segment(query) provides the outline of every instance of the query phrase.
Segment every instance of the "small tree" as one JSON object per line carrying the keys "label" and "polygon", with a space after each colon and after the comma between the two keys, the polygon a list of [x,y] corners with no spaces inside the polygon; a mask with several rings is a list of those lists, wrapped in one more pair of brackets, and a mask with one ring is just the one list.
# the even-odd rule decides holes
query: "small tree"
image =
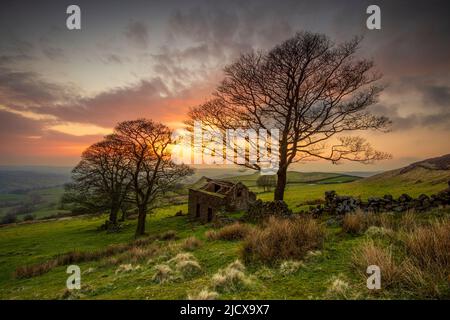
{"label": "small tree", "polygon": [[276,186],[276,176],[274,175],[260,175],[257,180],[256,183],[258,187],[262,187],[264,191],[269,191]]}
{"label": "small tree", "polygon": [[114,135],[110,135],[103,140],[92,145],[83,152],[82,159],[72,171],[72,183],[66,185],[66,192],[63,200],[66,202],[77,202],[89,208],[96,210],[109,209],[109,223],[113,225],[117,224],[117,215],[130,190],[131,182],[129,175],[129,159],[125,152],[126,150],[119,140]]}
{"label": "small tree", "polygon": [[135,235],[138,236],[145,234],[145,224],[147,212],[151,210],[157,199],[176,184],[178,180],[194,172],[188,166],[175,164],[171,159],[170,150],[170,146],[172,142],[172,131],[165,125],[144,119],[140,119],[132,121],[125,121],[118,124],[115,129],[115,136],[125,148],[128,164],[128,173],[130,178],[133,195],[133,200],[138,210],[138,222]]}

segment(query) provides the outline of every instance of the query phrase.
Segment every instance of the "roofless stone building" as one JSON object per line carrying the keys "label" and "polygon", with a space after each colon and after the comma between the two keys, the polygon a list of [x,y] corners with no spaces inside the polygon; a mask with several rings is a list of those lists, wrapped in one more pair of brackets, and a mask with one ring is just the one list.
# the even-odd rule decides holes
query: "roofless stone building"
{"label": "roofless stone building", "polygon": [[188,213],[190,217],[198,219],[204,222],[209,222],[213,220],[217,212],[220,211],[231,212],[241,210],[247,210],[250,203],[256,201],[256,195],[252,192],[243,184],[241,182],[235,183],[227,181],[215,179],[205,178],[206,182],[202,187],[189,189]]}

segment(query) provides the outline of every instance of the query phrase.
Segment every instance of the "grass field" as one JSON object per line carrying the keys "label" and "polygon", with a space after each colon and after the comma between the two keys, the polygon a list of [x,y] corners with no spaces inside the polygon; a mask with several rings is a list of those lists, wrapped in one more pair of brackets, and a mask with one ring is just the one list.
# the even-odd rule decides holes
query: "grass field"
{"label": "grass field", "polygon": [[[109,245],[129,242],[133,240],[135,220],[128,220],[121,232],[109,234],[95,230],[106,218],[106,216],[72,218],[56,221],[16,225],[0,228],[0,299],[48,299],[71,298],[103,299],[185,299],[190,295],[194,295],[203,289],[211,286],[211,280],[218,271],[237,259],[242,259],[241,249],[243,241],[208,240],[204,233],[214,227],[190,221],[186,216],[174,216],[177,211],[187,212],[187,204],[158,208],[147,220],[147,234],[155,236],[173,230],[177,238],[169,240],[156,240],[152,243],[157,253],[148,255],[141,259],[120,254],[91,261],[77,263],[82,271],[82,291],[70,294],[65,291],[67,276],[65,266],[59,266],[42,275],[23,279],[14,279],[13,274],[17,267],[45,262],[61,254],[75,250],[84,252],[104,249]],[[328,223],[328,217],[323,217],[322,221],[326,227],[326,240],[320,253],[304,259],[303,265],[299,270],[287,275],[281,272],[278,266],[265,266],[258,264],[247,265],[245,273],[251,284],[236,291],[219,293],[219,299],[310,299],[337,298],[329,294],[329,289],[336,279],[342,279],[359,294],[358,298],[408,298],[408,294],[391,291],[383,291],[375,296],[363,290],[366,282],[349,266],[353,250],[368,238],[364,235],[351,235],[342,232],[341,228],[334,223]],[[323,198],[324,191],[333,189],[342,194],[365,197],[389,194],[396,196],[406,192],[414,196],[424,193],[430,194],[445,189],[446,183],[442,172],[427,178],[424,172],[416,172],[407,177],[392,176],[388,179],[370,178],[344,183],[342,175],[311,175],[308,179],[301,175],[291,176],[286,192],[286,202],[295,212],[301,209],[307,200]],[[190,251],[201,266],[201,271],[193,277],[176,279],[160,284],[152,280],[157,264],[166,264],[179,253],[189,251],[183,247],[184,240],[194,235],[202,244]],[[258,192],[258,198],[271,201],[272,193],[256,190],[253,177],[241,176],[242,181]],[[431,215],[448,216],[448,211],[435,212]],[[52,197],[56,194],[49,190],[47,196]],[[329,180],[340,183],[320,183]],[[121,272],[124,265],[128,270]]]}
{"label": "grass field", "polygon": [[37,197],[39,200],[31,206],[31,209],[27,210],[23,213],[17,216],[19,221],[28,215],[33,215],[35,219],[43,218],[55,215],[59,213],[67,213],[67,210],[60,209],[60,199],[64,192],[64,188],[60,186],[38,189],[25,192],[21,194],[0,194],[0,219],[9,212],[13,211],[16,208],[26,203],[29,203],[32,199]]}

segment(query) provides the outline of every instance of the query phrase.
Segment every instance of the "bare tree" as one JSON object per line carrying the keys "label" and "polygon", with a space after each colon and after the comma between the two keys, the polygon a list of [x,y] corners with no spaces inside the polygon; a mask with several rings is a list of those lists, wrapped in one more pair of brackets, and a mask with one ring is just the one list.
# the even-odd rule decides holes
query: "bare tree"
{"label": "bare tree", "polygon": [[136,236],[144,235],[145,231],[145,224],[147,212],[152,209],[152,206],[159,197],[174,186],[181,178],[192,173],[192,171],[188,166],[175,164],[171,159],[170,150],[172,131],[165,125],[144,119],[137,119],[139,120],[120,122],[115,129],[115,135],[122,145],[126,146],[127,156],[131,165],[129,167],[129,173],[132,183],[132,189],[134,196],[134,201],[138,211],[138,222],[136,232]]}
{"label": "bare tree", "polygon": [[[214,93],[215,99],[190,110],[187,124],[192,126],[195,121],[202,121],[203,128],[218,129],[222,131],[241,128],[254,130],[265,129],[269,132],[274,128],[279,129],[279,165],[277,173],[277,184],[274,195],[275,200],[283,200],[287,177],[287,170],[290,164],[312,158],[329,160],[333,163],[348,160],[365,163],[388,158],[388,154],[374,150],[363,138],[356,136],[343,136],[347,132],[373,129],[378,130],[386,129],[390,122],[386,117],[377,117],[366,110],[377,101],[378,95],[383,88],[375,84],[382,77],[373,70],[373,61],[356,57],[360,38],[336,45],[325,35],[306,32],[301,32],[267,52],[244,54],[236,61],[225,68],[225,78]],[[244,165],[257,170],[261,169],[258,164],[246,161]]]}
{"label": "bare tree", "polygon": [[66,187],[66,193],[65,198],[75,200],[92,209],[98,209],[109,208],[110,212],[109,217],[109,224],[113,225],[117,225],[117,215],[130,190],[131,182],[129,178],[129,167],[130,163],[126,154],[126,150],[118,139],[113,135],[109,135],[103,140],[92,145],[83,152],[81,162],[72,170],[72,178],[73,182]]}

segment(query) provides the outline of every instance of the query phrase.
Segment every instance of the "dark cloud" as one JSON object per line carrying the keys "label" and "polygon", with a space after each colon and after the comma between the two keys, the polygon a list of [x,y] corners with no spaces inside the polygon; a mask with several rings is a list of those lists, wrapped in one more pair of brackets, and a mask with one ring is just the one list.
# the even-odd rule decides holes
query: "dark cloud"
{"label": "dark cloud", "polygon": [[435,106],[439,109],[444,110],[450,112],[450,86],[438,85],[427,85],[422,88],[423,97],[424,99],[424,103],[425,107],[431,106]]}
{"label": "dark cloud", "polygon": [[66,59],[66,57],[62,48],[52,47],[46,47],[42,49],[44,54],[48,59],[55,61],[65,61]]}
{"label": "dark cloud", "polygon": [[111,53],[113,54],[107,54],[104,59],[105,64],[106,63],[113,64],[122,64],[127,61],[129,61],[129,59],[125,57],[123,57],[117,54]]}
{"label": "dark cloud", "polygon": [[28,106],[39,106],[57,103],[64,101],[66,102],[77,96],[74,90],[68,86],[60,85],[44,80],[39,74],[29,71],[16,71],[4,67],[0,67],[0,103],[9,106],[14,105],[27,107]]}
{"label": "dark cloud", "polygon": [[141,22],[135,21],[131,21],[128,25],[126,30],[125,33],[127,37],[134,46],[140,49],[146,49],[148,46],[149,36],[148,31],[146,25]]}

